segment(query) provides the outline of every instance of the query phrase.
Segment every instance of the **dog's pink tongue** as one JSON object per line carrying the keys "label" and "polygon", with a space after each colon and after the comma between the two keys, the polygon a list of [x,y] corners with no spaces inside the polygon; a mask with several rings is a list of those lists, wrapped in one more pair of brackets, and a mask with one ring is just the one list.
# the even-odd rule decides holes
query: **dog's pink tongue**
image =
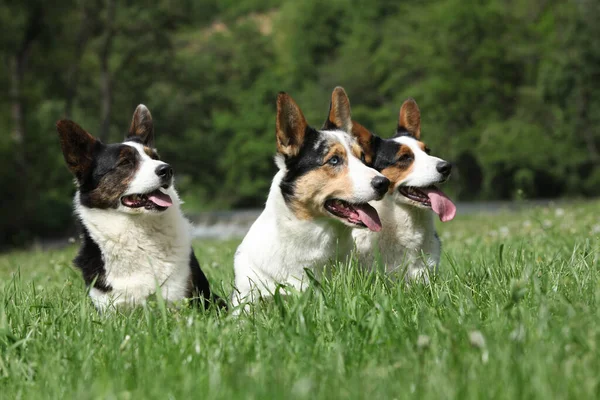
{"label": "dog's pink tongue", "polygon": [[367,204],[361,204],[359,205],[353,205],[359,216],[359,218],[371,231],[378,232],[382,229],[381,221],[377,212],[373,207]]}
{"label": "dog's pink tongue", "polygon": [[442,222],[450,221],[455,217],[456,213],[456,207],[452,201],[441,190],[434,188],[429,188],[425,189],[423,188],[419,189],[426,193],[431,203],[432,210],[437,214]]}
{"label": "dog's pink tongue", "polygon": [[163,207],[169,207],[173,204],[171,199],[170,196],[160,191],[160,189],[148,194],[148,200],[152,201],[154,204]]}

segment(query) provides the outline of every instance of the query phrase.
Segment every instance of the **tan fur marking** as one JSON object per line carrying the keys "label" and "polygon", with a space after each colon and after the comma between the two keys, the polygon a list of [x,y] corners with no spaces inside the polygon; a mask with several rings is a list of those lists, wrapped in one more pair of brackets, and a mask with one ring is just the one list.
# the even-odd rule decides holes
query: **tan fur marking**
{"label": "tan fur marking", "polygon": [[129,137],[138,137],[142,140],[144,144],[151,146],[153,145],[154,137],[154,133],[153,122],[152,117],[150,112],[144,105],[140,104],[136,109],[133,115],[129,130]]}
{"label": "tan fur marking", "polygon": [[[373,161],[374,153],[371,144],[372,135],[370,131],[356,121],[353,121],[352,131],[352,135],[356,138],[365,155],[365,160],[366,164],[370,165]],[[360,155],[357,156],[360,158]]]}
{"label": "tan fur marking", "polygon": [[134,178],[139,164],[135,157],[137,153],[135,149],[129,146],[123,146],[120,152],[119,160],[129,159],[132,162],[123,164],[117,161],[117,167],[111,172],[103,176],[96,188],[88,194],[90,201],[95,207],[104,209],[109,208],[115,208],[119,205],[120,199],[123,194],[127,189]]}
{"label": "tan fur marking", "polygon": [[420,123],[420,111],[418,106],[415,100],[409,97],[402,105],[400,110],[398,126],[401,129],[408,131],[409,134],[418,140],[420,137],[421,132]]}
{"label": "tan fur marking", "polygon": [[159,159],[158,153],[153,149],[149,147],[145,146],[144,146],[143,150],[145,151],[143,152],[151,158],[157,160]]}
{"label": "tan fur marking", "polygon": [[[352,197],[352,182],[349,174],[346,148],[340,143],[335,143],[331,147],[323,159],[324,164],[320,167],[314,170],[309,172],[296,181],[294,199],[289,203],[295,215],[302,220],[311,220],[317,217],[325,215],[324,204],[326,200],[333,198],[346,199]],[[334,154],[341,158],[341,163],[337,166],[333,166],[326,163]]]}
{"label": "tan fur marking", "polygon": [[301,110],[292,98],[292,97],[283,92],[278,94],[277,103],[276,131],[277,149],[279,153],[289,157],[298,154],[303,142],[306,129],[308,125]]}
{"label": "tan fur marking", "polygon": [[350,133],[352,129],[352,124],[350,106],[350,102],[343,88],[338,86],[334,90],[332,94],[328,119],[331,124],[344,131]]}
{"label": "tan fur marking", "polygon": [[[386,168],[381,171],[382,174],[390,180],[391,184],[388,191],[393,192],[397,184],[403,180],[410,174],[412,170],[414,165],[414,161],[407,165],[403,165],[402,162],[397,162],[393,165]],[[398,160],[405,155],[413,155],[412,150],[407,146],[401,145],[397,153]]]}

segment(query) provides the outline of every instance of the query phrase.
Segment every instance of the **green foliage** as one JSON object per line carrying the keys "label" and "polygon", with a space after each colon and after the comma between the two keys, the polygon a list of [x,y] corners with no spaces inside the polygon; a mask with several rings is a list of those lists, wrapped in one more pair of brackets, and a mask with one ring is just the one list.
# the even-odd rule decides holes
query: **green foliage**
{"label": "green foliage", "polygon": [[[159,301],[131,312],[100,315],[90,306],[80,274],[70,266],[76,248],[46,252],[12,253],[0,256],[0,388],[3,398],[162,399],[166,398],[257,399],[407,399],[501,399],[596,398],[600,378],[597,372],[600,367],[598,309],[600,298],[600,226],[597,218],[600,202],[481,216],[459,217],[454,222],[439,225],[445,251],[439,274],[428,287],[386,281],[384,276],[360,272],[355,264],[333,266],[332,275],[312,284],[305,293],[279,296],[254,307],[251,313],[237,317],[187,308],[165,309]],[[195,251],[215,290],[222,294],[231,291],[233,257],[237,243],[203,243],[196,244]]]}
{"label": "green foliage", "polygon": [[[0,25],[6,28],[0,43],[0,90],[10,95],[0,97],[0,128],[9,133],[0,138],[0,166],[5,172],[0,178],[1,187],[12,188],[0,208],[0,243],[18,243],[37,235],[57,233],[68,226],[72,181],[61,159],[52,124],[66,114],[91,132],[111,141],[121,139],[136,104],[146,103],[155,117],[160,154],[176,168],[179,189],[192,209],[261,206],[274,171],[274,101],[278,91],[288,91],[297,100],[311,124],[318,127],[325,118],[331,89],[338,84],[345,87],[352,102],[354,118],[385,138],[393,134],[402,100],[414,96],[422,110],[423,138],[436,154],[456,163],[454,179],[446,188],[458,199],[508,199],[516,197],[599,196],[598,171],[600,164],[600,58],[599,29],[600,6],[597,2],[462,0],[395,1],[335,0],[329,2],[280,0],[203,1],[157,1],[151,7],[141,3],[106,1],[66,1],[59,6],[37,0],[11,1],[0,4]],[[18,141],[18,126],[13,110],[16,103],[23,105],[25,141]],[[15,66],[24,55],[19,95],[13,95]],[[111,105],[105,127],[106,103]],[[115,4],[113,19],[108,5]]]}

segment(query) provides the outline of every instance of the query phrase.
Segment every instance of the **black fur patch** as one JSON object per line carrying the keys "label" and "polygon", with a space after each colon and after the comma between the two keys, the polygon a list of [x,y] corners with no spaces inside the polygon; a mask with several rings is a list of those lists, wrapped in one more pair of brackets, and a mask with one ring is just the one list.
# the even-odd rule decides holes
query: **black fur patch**
{"label": "black fur patch", "polygon": [[211,294],[209,283],[198,262],[192,248],[190,255],[190,267],[191,273],[189,291],[186,296],[186,297],[191,299],[193,305],[198,306],[202,304],[207,306],[211,303],[213,303],[219,307],[226,309],[227,307],[226,302],[212,292]]}
{"label": "black fur patch", "polygon": [[401,145],[394,141],[389,139],[383,139],[377,136],[373,135],[373,151],[374,155],[373,160],[371,167],[377,170],[377,171],[381,171],[389,166],[393,165],[397,162],[398,154]]}
{"label": "black fur patch", "polygon": [[287,172],[280,184],[281,191],[286,202],[290,201],[294,194],[296,181],[305,174],[322,166],[323,162],[323,157],[327,154],[328,148],[328,142],[322,138],[318,131],[310,127],[306,127],[304,141],[299,153],[295,156],[286,158],[285,161]]}
{"label": "black fur patch", "polygon": [[104,263],[101,251],[99,247],[90,236],[86,228],[82,224],[82,243],[77,256],[73,261],[76,267],[78,267],[82,272],[85,284],[89,287],[93,284],[93,287],[103,292],[108,292],[112,290],[112,287],[106,283],[105,278],[106,271],[104,267]]}
{"label": "black fur patch", "polygon": [[118,207],[120,199],[133,179],[138,168],[141,158],[136,149],[130,146],[119,144],[114,144],[106,145],[100,144],[96,147],[92,165],[88,174],[79,181],[80,200],[81,204],[89,208],[96,208],[105,209]]}
{"label": "black fur patch", "polygon": [[400,128],[397,128],[396,132],[392,138],[402,137],[405,136],[414,137],[407,129],[403,127],[398,127]]}

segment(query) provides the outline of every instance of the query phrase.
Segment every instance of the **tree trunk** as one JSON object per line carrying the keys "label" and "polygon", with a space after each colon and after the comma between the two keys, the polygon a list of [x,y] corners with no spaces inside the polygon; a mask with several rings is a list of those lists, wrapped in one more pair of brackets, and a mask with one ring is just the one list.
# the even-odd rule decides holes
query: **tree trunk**
{"label": "tree trunk", "polygon": [[105,30],[103,44],[99,55],[101,71],[100,73],[101,91],[101,123],[99,133],[100,140],[105,142],[109,139],[110,123],[112,104],[112,79],[109,62],[115,32],[114,27],[115,10],[116,6],[114,0],[106,0],[106,13]]}
{"label": "tree trunk", "polygon": [[67,74],[67,90],[65,102],[65,118],[72,118],[73,107],[77,95],[79,71],[81,59],[85,50],[90,34],[91,29],[90,24],[92,20],[90,16],[91,13],[90,6],[83,4],[80,25],[75,46],[75,55],[74,60],[70,65]]}
{"label": "tree trunk", "polygon": [[18,50],[9,58],[11,116],[13,123],[13,129],[11,133],[11,137],[14,143],[15,157],[18,169],[23,179],[26,179],[27,173],[27,166],[25,150],[26,131],[24,99],[22,93],[23,79],[26,71],[28,58],[31,48],[41,31],[41,22],[43,14],[41,9],[35,9],[29,16],[26,30],[25,30],[22,43]]}
{"label": "tree trunk", "polygon": [[13,123],[13,128],[11,132],[11,139],[13,140],[15,152],[15,158],[20,174],[26,173],[26,166],[24,150],[25,132],[24,106],[21,93],[21,89],[24,72],[23,61],[18,53],[10,59],[10,87],[11,109],[11,116]]}

